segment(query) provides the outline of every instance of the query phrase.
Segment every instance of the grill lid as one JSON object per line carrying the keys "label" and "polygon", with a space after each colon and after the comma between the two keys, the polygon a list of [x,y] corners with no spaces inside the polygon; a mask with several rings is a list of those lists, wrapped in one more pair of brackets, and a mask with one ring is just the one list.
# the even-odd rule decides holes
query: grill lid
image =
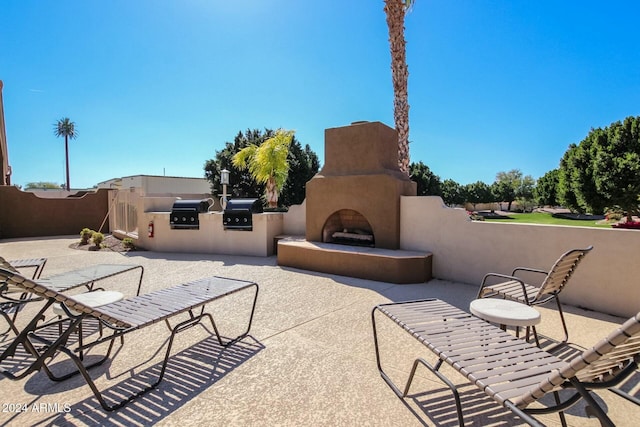
{"label": "grill lid", "polygon": [[208,212],[210,204],[208,199],[203,199],[201,200],[176,200],[173,205],[172,210],[180,210],[182,211],[187,210],[192,210],[201,213]]}
{"label": "grill lid", "polygon": [[262,213],[263,209],[261,200],[255,198],[253,199],[232,199],[228,200],[226,206],[225,213],[237,213],[241,212],[258,213]]}

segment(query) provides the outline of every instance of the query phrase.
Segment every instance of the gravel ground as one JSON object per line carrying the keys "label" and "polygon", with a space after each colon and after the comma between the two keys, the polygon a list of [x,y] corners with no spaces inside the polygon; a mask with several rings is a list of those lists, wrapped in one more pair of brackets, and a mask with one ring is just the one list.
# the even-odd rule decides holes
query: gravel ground
{"label": "gravel ground", "polygon": [[69,247],[73,249],[83,250],[90,251],[104,251],[123,252],[127,252],[131,251],[142,250],[137,248],[129,249],[124,246],[121,240],[111,235],[105,235],[102,243],[100,248],[98,248],[91,242],[85,245],[80,244],[80,240],[77,242],[70,245]]}

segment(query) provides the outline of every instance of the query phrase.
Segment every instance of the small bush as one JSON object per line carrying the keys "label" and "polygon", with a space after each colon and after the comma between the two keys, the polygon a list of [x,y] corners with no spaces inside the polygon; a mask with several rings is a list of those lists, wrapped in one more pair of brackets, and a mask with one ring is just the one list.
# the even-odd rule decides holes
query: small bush
{"label": "small bush", "polygon": [[83,245],[87,245],[94,233],[94,231],[88,228],[83,228],[81,232],[80,233],[81,239],[80,244]]}
{"label": "small bush", "polygon": [[92,236],[92,240],[95,246],[99,248],[104,240],[104,236],[102,233],[98,232],[94,232]]}
{"label": "small bush", "polygon": [[469,212],[470,219],[473,221],[483,221],[485,220],[484,216],[481,215],[474,211],[475,212]]}
{"label": "small bush", "polygon": [[609,213],[606,215],[606,219],[610,221],[619,221],[623,218],[623,214],[621,213],[615,212],[611,212],[613,213]]}
{"label": "small bush", "polygon": [[122,240],[122,245],[123,243],[124,248],[129,249],[135,249],[134,239],[127,237]]}

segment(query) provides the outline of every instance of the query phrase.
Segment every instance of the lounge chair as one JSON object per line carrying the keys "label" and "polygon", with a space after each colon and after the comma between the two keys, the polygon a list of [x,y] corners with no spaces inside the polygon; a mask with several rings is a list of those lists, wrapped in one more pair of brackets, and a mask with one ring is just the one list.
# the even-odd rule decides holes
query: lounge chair
{"label": "lounge chair", "polygon": [[[580,262],[588,252],[592,250],[594,246],[590,246],[584,249],[574,249],[562,254],[549,271],[525,267],[516,267],[510,276],[497,273],[489,273],[484,276],[477,298],[494,297],[499,297],[512,300],[530,305],[543,305],[555,299],[564,332],[564,338],[557,345],[565,344],[568,340],[568,330],[560,302],[559,295],[566,285]],[[528,284],[522,279],[518,277],[518,272],[527,272],[545,275],[539,286],[535,286]],[[502,281],[498,283],[488,283],[496,278]]]}
{"label": "lounge chair", "polygon": [[[18,313],[27,301],[27,294],[18,292],[11,292],[14,295],[4,295],[10,292],[8,292],[0,294],[0,315],[4,318],[8,325],[7,329],[1,332],[0,335],[4,335],[12,330],[17,333],[14,327],[16,318]],[[35,258],[11,260],[7,261],[0,257],[0,265],[17,272],[17,269],[34,268],[32,278],[35,279],[39,278],[46,263],[47,258]]]}
{"label": "lounge chair", "polygon": [[47,261],[47,258],[30,258],[26,259],[9,260],[8,262],[12,267],[16,269],[29,268],[35,268],[32,276],[33,279],[38,279],[41,275]]}
{"label": "lounge chair", "polygon": [[[605,338],[573,360],[567,362],[474,316],[437,299],[380,304],[372,310],[373,335],[378,368],[382,377],[401,399],[407,396],[418,365],[425,366],[450,388],[454,395],[459,424],[464,425],[462,407],[459,395],[453,383],[438,370],[444,362],[451,366],[496,402],[511,411],[532,426],[542,425],[531,415],[558,412],[562,423],[566,425],[563,411],[582,399],[587,403],[587,414],[596,416],[604,426],[615,426],[611,420],[590,394],[591,389],[611,389],[634,373],[640,361],[640,313],[631,318]],[[422,358],[416,359],[403,392],[398,388],[382,368],[376,321],[376,313],[384,314],[430,350],[437,359],[434,366]],[[552,406],[530,408],[529,406],[549,393],[555,394],[556,404]],[[558,392],[562,389],[572,389],[576,392],[562,400]]]}
{"label": "lounge chair", "polygon": [[[104,409],[110,411],[121,407],[130,401],[155,388],[162,380],[169,358],[174,337],[179,332],[198,324],[205,318],[209,319],[220,345],[227,346],[243,338],[249,333],[255,309],[258,293],[257,283],[217,277],[203,279],[93,308],[42,284],[26,278],[17,273],[0,268],[0,282],[19,288],[46,300],[44,306],[0,356],[0,362],[14,355],[18,346],[22,345],[36,360],[19,374],[6,371],[1,372],[11,380],[18,380],[34,372],[42,370],[54,381],[60,381],[80,373],[83,377]],[[87,369],[101,364],[109,358],[115,339],[161,321],[165,322],[171,332],[161,370],[157,381],[145,388],[112,405],[108,404],[89,375]],[[205,305],[215,300],[251,288],[255,289],[247,330],[235,338],[224,343],[211,314],[205,311]],[[110,332],[87,343],[71,347],[69,337],[84,319],[96,319]],[[49,368],[50,359],[60,352],[66,354],[75,364],[77,369],[63,376],[55,376]],[[106,355],[91,365],[85,366],[78,355],[85,351],[105,342],[109,343]],[[38,325],[41,316],[53,303],[60,303],[69,319],[57,320]],[[47,327],[64,324],[64,331],[54,341],[38,332]],[[188,313],[189,317],[172,327],[168,320],[181,313]]]}
{"label": "lounge chair", "polygon": [[[99,290],[94,285],[100,281],[133,270],[140,269],[140,275],[137,286],[136,295],[140,293],[144,269],[142,265],[100,264],[94,265],[50,276],[46,278],[40,278],[46,259],[31,259],[7,261],[0,256],[0,267],[18,274],[17,268],[37,266],[33,276],[34,281],[55,291],[62,292],[84,286],[90,291]],[[18,313],[27,303],[42,300],[39,296],[27,295],[22,289],[0,282],[0,315],[5,318],[10,328],[1,334],[6,334],[10,330],[17,334],[15,320]]]}

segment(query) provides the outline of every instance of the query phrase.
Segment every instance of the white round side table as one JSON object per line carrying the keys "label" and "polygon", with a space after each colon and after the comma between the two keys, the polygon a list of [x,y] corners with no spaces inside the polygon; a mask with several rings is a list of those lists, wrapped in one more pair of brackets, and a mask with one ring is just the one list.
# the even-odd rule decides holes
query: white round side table
{"label": "white round side table", "polygon": [[505,299],[489,298],[474,299],[470,304],[470,312],[474,315],[486,321],[499,324],[503,330],[508,326],[512,326],[516,328],[516,336],[519,336],[519,327],[532,327],[534,337],[537,345],[539,346],[537,335],[535,329],[535,325],[539,324],[541,320],[541,315],[536,309],[525,304]]}
{"label": "white round side table", "polygon": [[[73,295],[72,298],[77,301],[89,307],[94,308],[120,301],[124,298],[124,294],[116,291],[94,291]],[[61,303],[54,303],[52,307],[53,312],[61,318],[68,317],[61,305]],[[78,343],[81,348],[83,344],[83,339],[82,322],[80,322],[78,326]],[[102,323],[98,322],[100,336],[102,336]],[[70,309],[71,315],[79,315],[80,313]],[[81,361],[83,358],[83,354],[80,350],[79,355]]]}
{"label": "white round side table", "polygon": [[[122,300],[124,297],[123,293],[115,291],[94,291],[92,292],[88,292],[71,296],[75,300],[89,307],[94,308],[104,305]],[[55,314],[59,316],[66,316],[66,314],[60,303],[56,303],[52,305],[52,309]],[[80,313],[70,310],[73,315],[77,315]]]}

